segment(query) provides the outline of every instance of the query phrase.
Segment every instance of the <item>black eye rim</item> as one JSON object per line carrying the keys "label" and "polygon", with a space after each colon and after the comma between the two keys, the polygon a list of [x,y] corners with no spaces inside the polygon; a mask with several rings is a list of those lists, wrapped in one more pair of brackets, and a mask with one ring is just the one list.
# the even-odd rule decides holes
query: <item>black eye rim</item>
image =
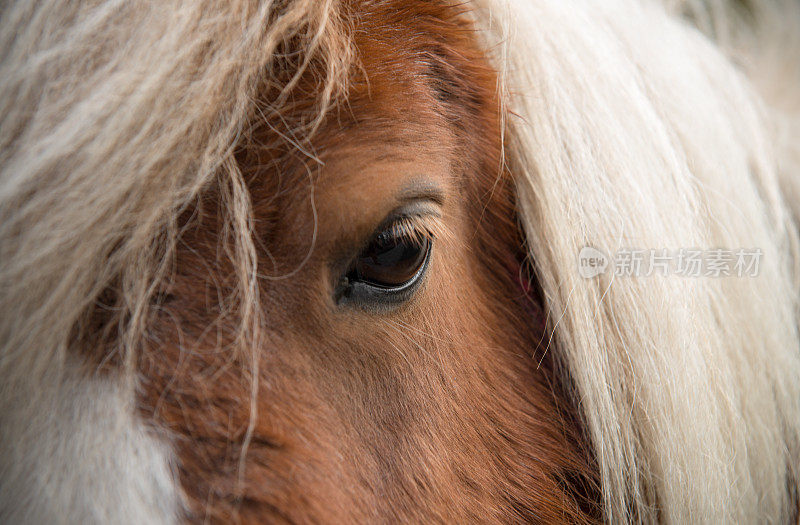
{"label": "black eye rim", "polygon": [[425,254],[424,258],[418,269],[409,280],[398,286],[386,286],[364,280],[358,280],[353,278],[352,268],[342,277],[334,292],[335,304],[342,306],[351,306],[370,311],[384,311],[394,309],[403,304],[407,303],[424,282],[433,256],[433,238],[425,237],[421,240]]}

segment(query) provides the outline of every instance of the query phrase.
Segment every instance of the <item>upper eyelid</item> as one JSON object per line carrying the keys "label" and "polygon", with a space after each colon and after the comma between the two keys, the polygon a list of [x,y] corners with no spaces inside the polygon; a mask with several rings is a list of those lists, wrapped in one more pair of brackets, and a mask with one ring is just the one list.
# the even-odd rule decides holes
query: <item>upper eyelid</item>
{"label": "upper eyelid", "polygon": [[445,201],[445,190],[437,184],[429,181],[424,181],[416,180],[404,187],[397,197],[403,202],[422,202],[427,201],[435,203],[439,206],[443,206]]}

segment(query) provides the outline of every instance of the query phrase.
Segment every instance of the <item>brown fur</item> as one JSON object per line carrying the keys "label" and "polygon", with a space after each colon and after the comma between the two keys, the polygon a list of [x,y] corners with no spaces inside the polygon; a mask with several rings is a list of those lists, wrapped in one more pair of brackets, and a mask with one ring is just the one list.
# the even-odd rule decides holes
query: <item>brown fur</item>
{"label": "brown fur", "polygon": [[[236,156],[248,179],[254,206],[265,335],[259,355],[258,400],[251,440],[239,465],[250,419],[249,363],[231,356],[236,317],[229,314],[234,274],[225,251],[224,220],[217,212],[219,188],[209,188],[202,202],[186,213],[172,281],[165,288],[140,361],[142,412],[173,435],[191,520],[259,522],[586,522],[599,520],[598,475],[567,393],[543,347],[544,321],[536,301],[520,284],[522,240],[517,227],[511,177],[502,169],[500,112],[495,76],[476,45],[465,15],[456,6],[421,2],[350,2],[341,9],[361,65],[352,71],[347,99],[332,110],[309,144],[296,140],[318,163],[285,139],[306,120],[304,101],[314,93],[322,64],[312,64],[292,92],[297,112],[277,118],[261,111]],[[449,234],[436,239],[427,281],[408,304],[391,313],[371,313],[335,305],[332,288],[336,278],[383,218],[397,205],[401,188],[412,182],[438,185],[445,191],[440,213]],[[262,108],[277,88],[264,83]]]}

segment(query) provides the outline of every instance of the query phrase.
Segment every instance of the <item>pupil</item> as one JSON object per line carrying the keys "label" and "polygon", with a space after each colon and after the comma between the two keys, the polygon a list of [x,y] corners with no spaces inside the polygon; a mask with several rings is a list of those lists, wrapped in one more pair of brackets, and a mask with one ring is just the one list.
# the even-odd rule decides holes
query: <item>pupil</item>
{"label": "pupil", "polygon": [[427,239],[422,244],[406,239],[395,239],[384,231],[375,239],[361,255],[355,264],[358,277],[362,280],[374,284],[387,287],[395,287],[405,284],[413,278],[424,261],[428,246]]}

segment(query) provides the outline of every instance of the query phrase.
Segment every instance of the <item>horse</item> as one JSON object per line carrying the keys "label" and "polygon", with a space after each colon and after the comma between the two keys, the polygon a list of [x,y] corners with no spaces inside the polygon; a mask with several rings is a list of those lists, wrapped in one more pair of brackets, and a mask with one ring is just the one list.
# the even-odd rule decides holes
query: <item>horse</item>
{"label": "horse", "polygon": [[800,109],[800,7],[794,3],[621,0],[273,0],[142,2],[34,0],[0,6],[0,520],[4,523],[598,523],[745,523],[797,521],[800,454],[800,339],[798,335],[798,197]]}

